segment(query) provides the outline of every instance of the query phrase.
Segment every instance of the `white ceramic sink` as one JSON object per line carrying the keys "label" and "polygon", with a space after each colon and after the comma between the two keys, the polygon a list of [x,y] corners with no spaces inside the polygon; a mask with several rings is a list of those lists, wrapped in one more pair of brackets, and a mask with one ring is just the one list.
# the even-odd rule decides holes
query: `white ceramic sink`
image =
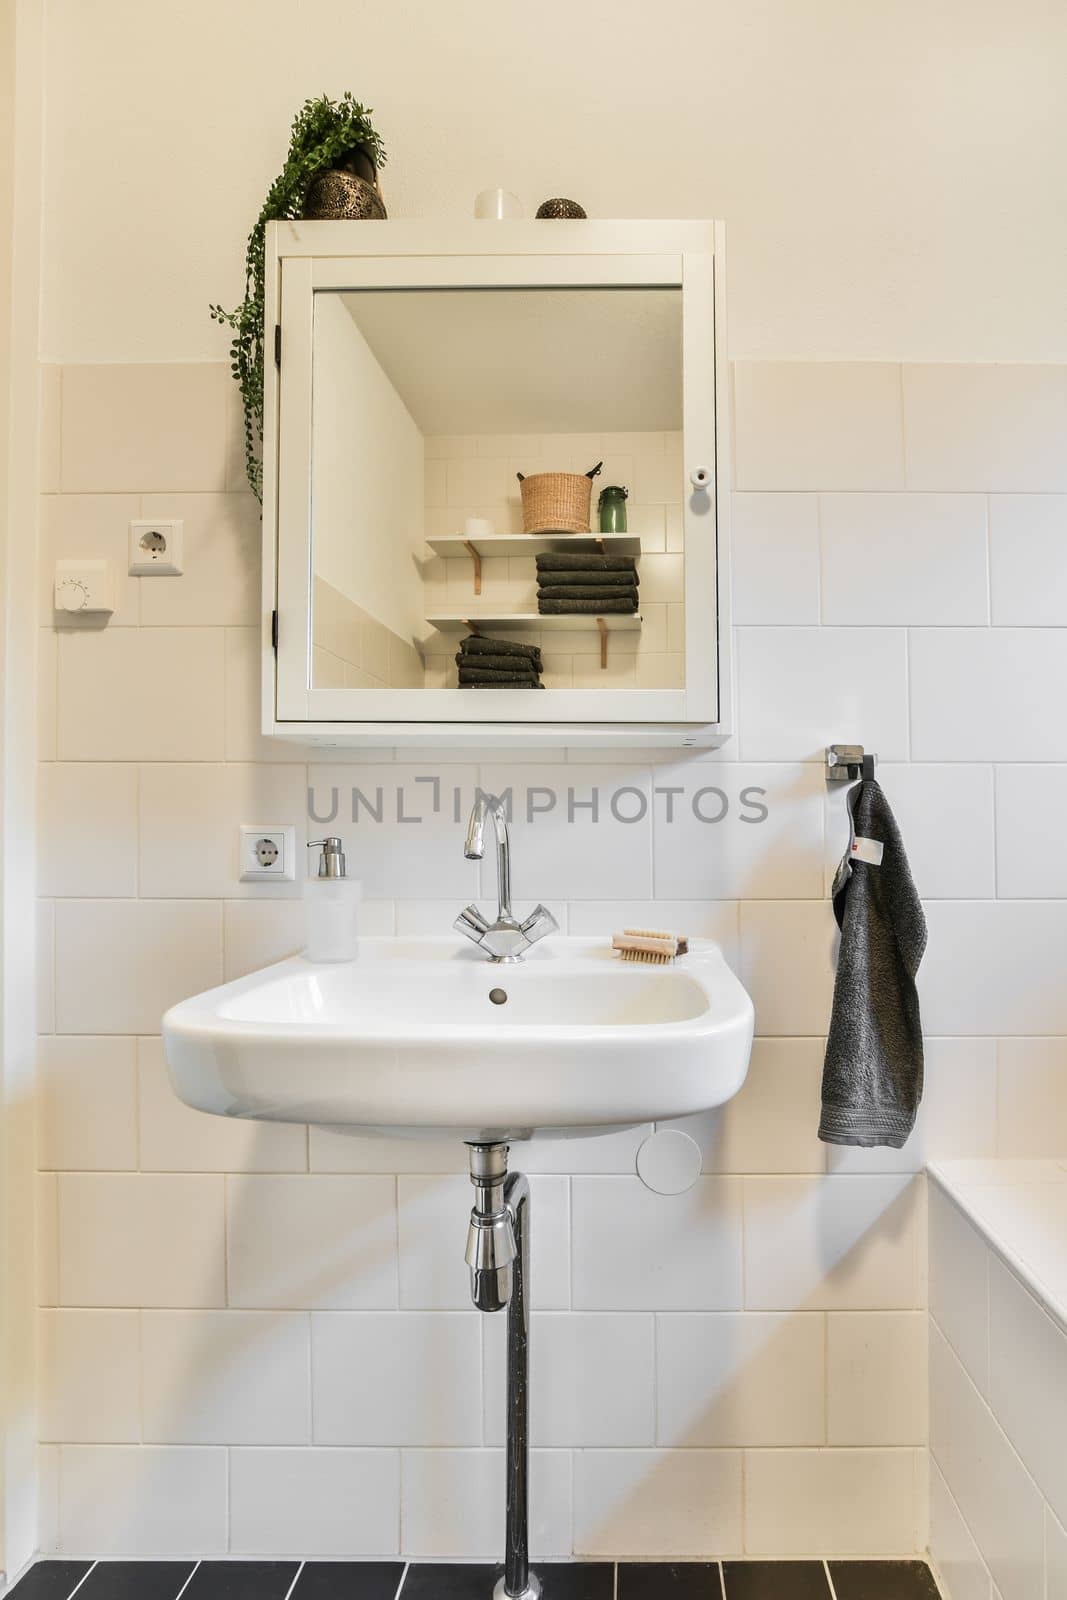
{"label": "white ceramic sink", "polygon": [[692,940],[689,953],[666,967],[624,963],[599,939],[555,936],[534,948],[521,963],[496,965],[455,937],[363,939],[355,962],[316,965],[298,956],[183,1002],[166,1012],[161,1029],[171,1078],[178,1097],[197,1109],[228,1116],[340,1125],[391,1135],[477,1140],[580,1135],[693,1113],[719,1104],[738,1092],[747,1071],[753,1028],[752,1002],[712,941]]}

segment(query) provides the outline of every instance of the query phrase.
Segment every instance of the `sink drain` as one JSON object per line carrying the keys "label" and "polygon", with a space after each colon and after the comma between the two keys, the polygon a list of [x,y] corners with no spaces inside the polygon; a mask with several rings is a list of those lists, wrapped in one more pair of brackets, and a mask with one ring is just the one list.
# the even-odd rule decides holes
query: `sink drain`
{"label": "sink drain", "polygon": [[502,1005],[507,1001],[508,997],[506,990],[499,988],[494,988],[489,993],[489,999],[495,1005]]}

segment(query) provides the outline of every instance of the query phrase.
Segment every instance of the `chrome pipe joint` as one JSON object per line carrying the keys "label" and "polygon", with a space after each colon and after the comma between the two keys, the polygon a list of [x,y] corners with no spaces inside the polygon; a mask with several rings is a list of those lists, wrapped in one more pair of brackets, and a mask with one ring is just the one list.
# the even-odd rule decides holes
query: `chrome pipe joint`
{"label": "chrome pipe joint", "polygon": [[513,1213],[506,1200],[504,1187],[507,1176],[508,1145],[498,1144],[468,1145],[471,1181],[475,1189],[475,1203],[471,1211],[465,1258],[470,1271],[471,1293],[474,1305],[481,1311],[492,1313],[506,1308],[512,1296],[514,1267],[517,1251]]}

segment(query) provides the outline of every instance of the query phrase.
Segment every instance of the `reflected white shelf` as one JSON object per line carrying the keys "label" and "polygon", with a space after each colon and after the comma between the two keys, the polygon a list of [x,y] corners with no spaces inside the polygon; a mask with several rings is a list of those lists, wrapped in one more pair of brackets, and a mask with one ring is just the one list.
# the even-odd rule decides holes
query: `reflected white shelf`
{"label": "reflected white shelf", "polygon": [[463,630],[472,627],[480,629],[536,628],[554,631],[594,630],[621,631],[635,631],[643,625],[640,613],[612,614],[583,613],[578,614],[506,613],[484,613],[468,611],[464,613],[438,613],[427,618],[428,624],[441,631]]}
{"label": "reflected white shelf", "polygon": [[454,558],[472,554],[485,558],[496,556],[535,556],[539,554],[602,554],[639,556],[641,552],[640,535],[627,533],[618,534],[586,535],[561,534],[551,535],[497,534],[468,539],[461,534],[429,538],[425,541],[438,556]]}

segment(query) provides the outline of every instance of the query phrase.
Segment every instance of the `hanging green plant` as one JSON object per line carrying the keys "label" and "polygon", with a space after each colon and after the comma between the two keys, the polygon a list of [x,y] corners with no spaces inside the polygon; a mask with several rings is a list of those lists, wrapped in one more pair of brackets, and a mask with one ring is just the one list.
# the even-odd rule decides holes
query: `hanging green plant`
{"label": "hanging green plant", "polygon": [[307,100],[293,120],[286,164],[269,189],[248,239],[245,260],[245,291],[242,303],[231,312],[213,304],[209,309],[214,320],[234,330],[230,348],[231,370],[240,388],[244,413],[245,458],[248,482],[257,499],[262,499],[261,443],[263,434],[265,225],[270,221],[301,217],[308,191],[317,174],[332,167],[355,150],[362,150],[377,170],[387,159],[382,141],[369,119],[372,114],[346,91],[337,102],[325,96]]}

